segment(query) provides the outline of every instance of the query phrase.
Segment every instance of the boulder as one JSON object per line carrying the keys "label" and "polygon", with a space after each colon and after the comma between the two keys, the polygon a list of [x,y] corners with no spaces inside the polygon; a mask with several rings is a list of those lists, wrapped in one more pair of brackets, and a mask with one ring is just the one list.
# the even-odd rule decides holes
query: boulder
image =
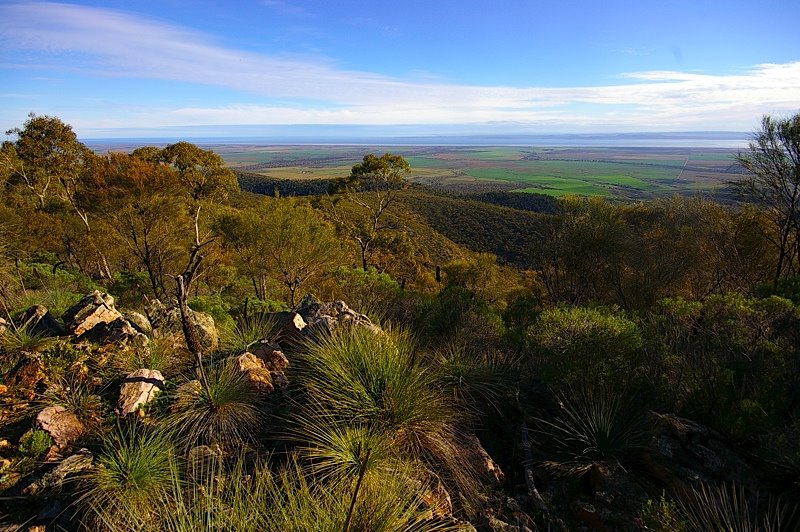
{"label": "boulder", "polygon": [[270,393],[275,389],[272,381],[272,377],[264,362],[253,354],[246,352],[236,358],[235,367],[253,386],[256,391],[263,393]]}
{"label": "boulder", "polygon": [[148,335],[152,333],[152,326],[148,318],[139,312],[131,311],[124,311],[123,314],[124,319],[138,331],[143,334]]}
{"label": "boulder", "polygon": [[66,328],[72,334],[79,337],[99,324],[107,324],[122,318],[122,314],[114,308],[114,298],[110,295],[97,290],[85,296],[79,301],[65,312],[62,317]]}
{"label": "boulder", "polygon": [[248,346],[248,351],[264,362],[268,370],[273,371],[285,372],[289,366],[289,361],[277,343],[270,343],[262,340],[253,343]]}
{"label": "boulder", "polygon": [[141,351],[148,351],[150,342],[149,337],[132,326],[130,322],[121,317],[113,321],[99,323],[84,334],[82,338],[104,345],[112,344],[119,347],[129,347]]}
{"label": "boulder", "polygon": [[[147,316],[152,326],[152,333],[154,338],[164,338],[177,349],[187,349],[181,321],[180,310],[177,306],[167,307],[157,300],[153,300],[146,309]],[[210,315],[200,312],[196,312],[189,309],[189,317],[193,324],[199,341],[204,350],[211,351],[215,350],[219,344],[219,336],[213,319]]]}
{"label": "boulder", "polygon": [[757,471],[738,453],[729,445],[721,434],[699,423],[670,414],[660,414],[650,411],[648,418],[654,435],[651,441],[650,450],[643,465],[648,471],[671,491],[678,494],[683,491],[690,485],[695,485],[698,481],[716,483],[723,482],[749,486],[753,490],[758,490]]}
{"label": "boulder", "polygon": [[47,380],[44,363],[39,355],[29,355],[22,358],[18,362],[9,373],[6,380],[8,385],[22,388],[30,390],[34,390],[38,385]]}
{"label": "boulder", "polygon": [[39,336],[52,337],[62,336],[67,333],[64,328],[49,311],[46,307],[39,305],[34,305],[26,310],[17,320],[17,329],[26,329],[30,334]]}
{"label": "boulder", "polygon": [[4,319],[0,317],[0,336],[2,336],[8,330],[9,326],[8,322]]}
{"label": "boulder", "polygon": [[68,476],[78,473],[91,467],[94,458],[91,452],[84,448],[65,459],[52,470],[48,472],[39,479],[26,486],[21,492],[25,495],[35,495],[44,492],[56,492],[60,490],[64,482]]}
{"label": "boulder", "polygon": [[477,436],[473,434],[469,434],[460,445],[461,449],[460,455],[463,457],[463,461],[473,470],[479,474],[483,480],[499,485],[503,484],[504,478],[504,474],[499,465],[495,462],[482,445]]}
{"label": "boulder", "polygon": [[63,406],[57,405],[45,408],[36,416],[36,425],[49,434],[57,446],[63,449],[73,442],[83,434],[85,430],[83,425],[74,413],[69,411]]}
{"label": "boulder", "polygon": [[345,326],[358,326],[365,327],[376,333],[382,333],[380,327],[372,323],[367,316],[354,311],[343,301],[339,300],[322,304],[312,296],[308,295],[303,298],[297,312],[308,325],[302,330],[305,336],[314,336],[334,333],[339,328]]}
{"label": "boulder", "polygon": [[159,392],[164,386],[164,376],[157,370],[139,369],[125,377],[122,384],[116,410],[119,415],[124,416],[135,412],[142,406],[152,401]]}

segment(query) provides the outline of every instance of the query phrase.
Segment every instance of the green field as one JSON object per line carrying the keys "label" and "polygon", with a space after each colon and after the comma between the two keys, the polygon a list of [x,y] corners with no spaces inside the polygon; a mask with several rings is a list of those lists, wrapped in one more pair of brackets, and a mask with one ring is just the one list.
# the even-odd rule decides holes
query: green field
{"label": "green field", "polygon": [[727,183],[739,175],[734,150],[707,148],[606,148],[415,146],[279,146],[224,145],[214,147],[232,168],[281,179],[329,179],[347,174],[351,166],[359,162],[365,153],[396,153],[404,156],[412,167],[411,180],[429,185],[468,192],[475,189],[529,192],[558,196],[573,194],[635,199],[674,194],[724,193]]}

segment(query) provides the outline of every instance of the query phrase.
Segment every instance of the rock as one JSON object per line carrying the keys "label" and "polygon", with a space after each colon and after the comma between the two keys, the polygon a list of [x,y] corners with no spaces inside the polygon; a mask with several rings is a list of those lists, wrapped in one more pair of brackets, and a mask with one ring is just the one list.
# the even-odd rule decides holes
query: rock
{"label": "rock", "polygon": [[8,322],[4,319],[0,317],[0,336],[2,336],[8,330],[9,326]]}
{"label": "rock", "polygon": [[339,300],[326,303],[320,303],[311,296],[305,296],[301,302],[297,311],[307,324],[303,330],[304,336],[312,336],[322,334],[330,334],[343,326],[363,326],[376,333],[382,333],[381,328],[374,324],[364,315],[356,312],[349,308],[345,302]]}
{"label": "rock", "polygon": [[470,433],[460,445],[461,450],[460,454],[463,458],[464,462],[481,476],[484,481],[488,481],[500,485],[503,483],[505,476],[499,465],[495,462],[482,445],[477,436]]}
{"label": "rock", "polygon": [[236,358],[235,366],[238,371],[245,376],[258,392],[265,393],[273,392],[274,388],[271,375],[264,362],[253,354],[246,352]]}
{"label": "rock", "polygon": [[47,337],[55,337],[62,336],[67,333],[64,328],[49,311],[46,307],[39,305],[34,305],[26,310],[18,319],[17,329],[26,329],[30,334]]}
{"label": "rock", "polygon": [[114,308],[114,298],[110,295],[96,290],[85,296],[63,314],[62,318],[67,329],[70,333],[78,337],[102,323],[106,324],[122,318],[122,314]]}
{"label": "rock", "polygon": [[142,406],[152,401],[159,392],[164,386],[164,377],[158,370],[140,369],[125,377],[122,384],[116,410],[118,415],[125,416],[136,411]]}
{"label": "rock", "polygon": [[286,347],[298,345],[304,341],[303,331],[307,324],[301,315],[296,312],[285,312],[268,313],[268,318],[275,321],[277,333],[277,339],[281,345]]}
{"label": "rock", "polygon": [[74,413],[68,411],[64,406],[57,405],[45,408],[36,416],[36,425],[49,434],[55,443],[60,448],[65,448],[83,434],[85,429],[83,425]]}
{"label": "rock", "polygon": [[278,344],[264,341],[258,341],[249,345],[247,351],[251,353],[264,362],[268,370],[278,372],[285,372],[289,366],[289,361]]}
{"label": "rock", "polygon": [[90,468],[94,458],[91,452],[84,448],[64,460],[60,464],[40,478],[27,486],[22,490],[22,494],[29,495],[38,494],[42,492],[52,492],[60,490],[64,482],[68,476]]}
{"label": "rock", "polygon": [[659,414],[652,411],[648,416],[654,435],[651,441],[651,452],[645,456],[644,465],[650,474],[666,485],[669,490],[675,493],[681,493],[689,485],[694,485],[699,481],[717,484],[722,482],[748,486],[754,490],[758,490],[757,471],[727,443],[722,435],[699,423],[670,414]]}
{"label": "rock", "polygon": [[24,388],[28,390],[34,390],[38,385],[46,380],[45,366],[41,358],[37,355],[30,355],[22,358],[9,373],[6,381],[8,385]]}
{"label": "rock", "polygon": [[124,311],[123,314],[124,319],[138,331],[143,334],[148,335],[152,333],[152,326],[148,318],[139,312],[131,311]]}
{"label": "rock", "polygon": [[[157,300],[153,300],[146,309],[147,315],[152,327],[153,338],[162,338],[168,340],[175,348],[186,349],[186,344],[181,323],[180,310],[177,306],[167,307]],[[212,317],[207,314],[189,309],[189,316],[194,325],[195,331],[202,348],[207,351],[214,351],[219,345],[219,336]]]}
{"label": "rock", "polygon": [[0,395],[7,393],[8,389],[9,388],[5,385],[3,384],[0,384]]}
{"label": "rock", "polygon": [[421,499],[427,509],[431,512],[430,517],[435,518],[443,518],[452,516],[453,508],[451,497],[442,483],[434,474],[429,472],[427,482],[421,484],[422,492]]}
{"label": "rock", "polygon": [[104,345],[114,344],[119,347],[129,347],[141,351],[145,351],[149,350],[149,337],[135,328],[124,318],[121,317],[113,321],[106,323],[99,323],[83,335],[82,338]]}
{"label": "rock", "polygon": [[275,388],[285,392],[288,387],[289,383],[287,378],[284,372],[280,371],[274,371],[270,373],[272,383]]}

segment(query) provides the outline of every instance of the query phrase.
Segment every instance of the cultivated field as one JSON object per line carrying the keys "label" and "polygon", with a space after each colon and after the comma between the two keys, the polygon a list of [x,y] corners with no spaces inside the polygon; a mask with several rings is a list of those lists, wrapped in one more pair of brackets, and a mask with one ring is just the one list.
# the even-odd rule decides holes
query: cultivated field
{"label": "cultivated field", "polygon": [[412,167],[411,181],[463,191],[492,189],[540,193],[555,196],[573,194],[632,199],[642,199],[659,195],[709,193],[724,196],[728,182],[740,175],[741,169],[735,162],[735,150],[720,148],[626,148],[528,147],[392,146],[274,146],[221,145],[213,147],[232,168],[283,179],[326,179],[347,174],[364,154],[390,152],[403,155]]}

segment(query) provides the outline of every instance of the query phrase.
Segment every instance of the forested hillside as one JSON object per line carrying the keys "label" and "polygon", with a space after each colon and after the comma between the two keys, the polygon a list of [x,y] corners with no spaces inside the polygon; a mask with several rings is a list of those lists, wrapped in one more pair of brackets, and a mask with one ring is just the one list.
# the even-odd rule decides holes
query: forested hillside
{"label": "forested hillside", "polygon": [[400,155],[364,153],[349,173],[332,180],[284,181],[228,169],[216,153],[185,142],[118,153],[93,153],[59,118],[31,115],[0,149],[0,519],[12,526],[45,526],[50,530],[795,530],[800,526],[800,271],[800,114],[785,120],[767,118],[738,162],[749,172],[730,185],[736,204],[678,196],[626,203],[574,196],[557,199],[508,193],[462,195],[408,183],[409,165]]}

